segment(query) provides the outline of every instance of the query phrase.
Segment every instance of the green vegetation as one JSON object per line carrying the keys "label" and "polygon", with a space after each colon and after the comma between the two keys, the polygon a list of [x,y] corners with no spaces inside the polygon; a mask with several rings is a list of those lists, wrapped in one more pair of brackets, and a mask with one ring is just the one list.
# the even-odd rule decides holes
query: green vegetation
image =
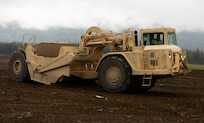
{"label": "green vegetation", "polygon": [[[198,47],[196,50],[191,50],[187,49],[186,51],[189,63],[193,65],[190,65],[191,68],[194,69],[204,70],[204,55],[204,51],[199,49]],[[15,51],[17,50],[19,45],[21,45],[21,43],[19,42],[0,42],[0,55],[10,55]],[[75,46],[79,46],[79,43],[73,42],[74,47]],[[203,66],[195,65],[193,64],[198,64],[203,65]],[[107,49],[105,49],[104,52],[107,52]],[[70,43],[72,42],[67,42]]]}
{"label": "green vegetation", "polygon": [[[10,55],[15,51],[19,48],[18,47],[22,45],[21,42],[0,42],[0,56]],[[66,43],[70,43],[74,45],[75,46],[79,46],[79,43],[75,42],[68,42]],[[37,43],[36,45],[38,45]]]}
{"label": "green vegetation", "polygon": [[189,63],[193,64],[197,64],[204,65],[204,51],[199,49],[198,47],[196,50],[186,50],[187,55],[189,62]]}
{"label": "green vegetation", "polygon": [[189,68],[192,70],[204,70],[204,65],[197,65],[189,64]]}
{"label": "green vegetation", "polygon": [[18,42],[9,42],[11,43],[4,42],[0,42],[0,55],[10,55],[11,54],[19,48],[17,47],[21,44]]}

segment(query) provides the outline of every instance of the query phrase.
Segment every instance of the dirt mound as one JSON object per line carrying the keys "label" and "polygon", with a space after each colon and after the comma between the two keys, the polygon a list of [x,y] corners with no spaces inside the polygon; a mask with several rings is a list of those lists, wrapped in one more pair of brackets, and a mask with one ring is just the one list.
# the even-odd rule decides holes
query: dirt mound
{"label": "dirt mound", "polygon": [[187,75],[190,76],[195,77],[199,77],[204,78],[204,70],[193,70]]}

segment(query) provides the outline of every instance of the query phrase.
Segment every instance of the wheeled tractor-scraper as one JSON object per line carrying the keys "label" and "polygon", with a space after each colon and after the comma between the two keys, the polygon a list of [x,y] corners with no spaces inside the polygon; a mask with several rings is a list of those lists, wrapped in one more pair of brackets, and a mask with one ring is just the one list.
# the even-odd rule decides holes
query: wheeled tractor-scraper
{"label": "wheeled tractor-scraper", "polygon": [[103,89],[109,92],[123,92],[132,89],[136,89],[145,91],[153,87],[157,79],[162,77],[173,76],[180,74],[185,74],[189,72],[186,53],[179,47],[177,45],[175,29],[171,28],[142,29],[138,31],[130,29],[120,33],[116,33],[111,31],[107,32],[98,27],[94,26],[88,29],[80,38],[81,41],[78,47],[70,43],[60,42],[42,42],[36,45],[33,43],[25,42],[25,38],[26,36],[30,37],[31,42],[35,42],[36,36],[34,35],[24,35],[22,41],[22,46],[10,56],[9,67],[8,69],[10,77],[15,81],[26,81],[31,80],[48,85],[62,81],[64,77],[75,77],[83,79],[91,79],[96,80]]}

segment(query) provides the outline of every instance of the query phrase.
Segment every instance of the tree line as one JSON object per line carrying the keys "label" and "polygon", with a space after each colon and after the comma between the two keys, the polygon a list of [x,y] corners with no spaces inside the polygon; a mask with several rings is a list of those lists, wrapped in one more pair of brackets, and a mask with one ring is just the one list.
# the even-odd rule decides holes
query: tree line
{"label": "tree line", "polygon": [[[204,51],[199,49],[198,47],[196,50],[192,50],[188,49],[186,51],[188,58],[189,63],[192,64],[197,64],[201,65],[202,64],[203,66],[204,62]],[[21,45],[21,43],[17,42],[0,42],[0,55],[10,55],[19,48],[17,47]],[[74,43],[75,46],[77,46],[80,44]]]}
{"label": "tree line", "polygon": [[0,55],[10,55],[15,51],[19,48],[17,47],[22,43],[14,42],[9,43],[5,42],[0,42]]}
{"label": "tree line", "polygon": [[189,63],[193,64],[202,65],[204,64],[204,51],[199,49],[198,47],[196,50],[192,50],[188,49],[186,51]]}

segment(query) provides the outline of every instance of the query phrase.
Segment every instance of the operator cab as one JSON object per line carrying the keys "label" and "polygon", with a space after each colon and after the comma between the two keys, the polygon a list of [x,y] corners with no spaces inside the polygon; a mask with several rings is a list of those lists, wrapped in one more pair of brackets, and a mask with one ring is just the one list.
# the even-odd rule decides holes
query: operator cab
{"label": "operator cab", "polygon": [[177,45],[176,36],[175,29],[171,28],[156,28],[154,29],[141,29],[140,34],[140,39],[144,42],[144,46],[162,45]]}

